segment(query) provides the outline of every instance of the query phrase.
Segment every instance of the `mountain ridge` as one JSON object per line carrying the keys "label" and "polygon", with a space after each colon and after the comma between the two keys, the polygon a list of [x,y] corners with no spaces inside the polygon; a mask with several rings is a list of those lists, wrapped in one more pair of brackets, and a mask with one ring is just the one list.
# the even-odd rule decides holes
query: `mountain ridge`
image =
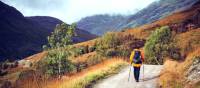
{"label": "mountain ridge", "polygon": [[[148,6],[140,11],[132,15],[125,16],[121,15],[118,15],[118,18],[115,19],[115,16],[105,15],[103,15],[105,17],[100,17],[101,15],[96,15],[83,18],[79,21],[77,23],[79,28],[83,30],[85,30],[97,35],[102,35],[107,32],[110,31],[122,31],[122,30],[136,27],[153,22],[170,15],[171,14],[175,12],[184,10],[190,7],[198,1],[198,0],[161,0],[153,3]],[[103,20],[101,20],[105,18],[107,18],[107,22],[106,22]],[[88,24],[86,25],[81,25],[83,24]],[[121,21],[116,21],[116,20],[120,20]],[[97,31],[97,32],[94,31],[98,30]],[[105,25],[102,25],[103,24]]]}
{"label": "mountain ridge", "polygon": [[[15,8],[4,3],[0,1],[0,47],[0,61],[3,61],[7,59],[11,60],[22,59],[26,57],[37,53],[42,51],[42,46],[46,44],[47,42],[47,36],[49,36],[53,31],[57,24],[59,24],[63,23],[62,21],[58,19],[53,17],[41,16],[26,17],[19,11]],[[87,36],[82,36],[74,37],[74,39],[75,43],[84,41],[92,39],[98,37],[82,30],[77,29],[76,31],[79,32],[80,35],[89,35]]]}

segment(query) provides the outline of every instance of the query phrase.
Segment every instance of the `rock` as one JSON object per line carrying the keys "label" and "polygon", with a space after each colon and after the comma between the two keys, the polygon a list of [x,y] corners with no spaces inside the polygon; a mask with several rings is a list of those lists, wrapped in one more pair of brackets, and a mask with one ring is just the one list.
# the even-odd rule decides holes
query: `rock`
{"label": "rock", "polygon": [[196,56],[192,64],[188,70],[186,74],[187,80],[190,82],[196,82],[200,81],[200,57],[198,56],[197,58]]}

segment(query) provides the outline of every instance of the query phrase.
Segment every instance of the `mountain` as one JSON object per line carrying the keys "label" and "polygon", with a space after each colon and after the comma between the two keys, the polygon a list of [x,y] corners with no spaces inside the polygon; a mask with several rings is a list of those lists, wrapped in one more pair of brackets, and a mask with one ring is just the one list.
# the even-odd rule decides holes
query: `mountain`
{"label": "mountain", "polygon": [[105,32],[110,31],[120,31],[119,28],[124,24],[127,19],[127,17],[120,15],[113,15],[113,16],[105,14],[106,15],[97,15],[86,17],[82,19],[78,22],[77,23],[77,27],[83,30],[85,30],[93,34],[99,35],[103,35]]}
{"label": "mountain", "polygon": [[[99,58],[100,57],[106,57],[99,54],[97,55],[98,50],[95,49],[91,51],[87,48],[92,47],[97,47],[107,43],[102,41],[101,45],[96,44],[96,42],[99,42],[99,39],[103,39],[106,37],[101,37],[94,40],[89,41],[76,44],[74,45],[78,49],[71,52],[78,53],[78,56],[70,57],[70,59],[75,65],[74,69],[76,70],[81,67],[81,72],[73,70],[73,74],[65,75],[60,75],[65,81],[64,85],[65,85],[68,84],[73,86],[82,85],[86,80],[78,80],[84,78],[89,75],[90,77],[91,72],[95,74],[101,72],[101,71],[95,69],[102,69],[106,72],[104,68],[109,67],[121,67],[124,65],[112,65],[112,63],[121,63],[121,59],[125,60],[124,56],[120,58],[118,53],[123,53],[120,55],[126,55],[127,49],[133,49],[134,46],[143,46],[145,42],[157,28],[164,26],[169,26],[172,32],[172,36],[169,36],[173,39],[166,45],[157,47],[159,49],[163,49],[159,47],[164,47],[171,52],[170,54],[165,54],[169,52],[161,50],[160,54],[161,53],[167,55],[165,61],[161,74],[158,78],[157,85],[163,88],[172,88],[176,86],[180,86],[182,88],[199,88],[200,82],[200,77],[198,73],[200,64],[200,33],[200,2],[196,3],[191,7],[179,12],[174,13],[168,16],[151,23],[143,25],[139,27],[127,29],[122,32],[111,32],[117,35],[110,40],[119,41],[119,43],[112,44],[116,50],[111,47],[107,50],[110,51],[111,49],[111,54],[114,54],[114,56],[106,58]],[[0,77],[0,87],[1,85],[5,88],[10,88],[10,86],[14,87],[27,88],[31,86],[33,87],[37,86],[41,87],[45,87],[49,86],[53,87],[57,87],[63,83],[63,79],[58,83],[53,83],[58,78],[53,75],[52,80],[41,80],[41,78],[46,78],[46,76],[39,72],[44,72],[37,69],[31,70],[36,66],[33,64],[38,64],[38,61],[42,61],[47,54],[46,50],[44,52],[36,54],[27,58],[23,60],[19,61],[19,67],[9,69],[7,73],[3,75],[5,76]],[[178,57],[183,55],[183,58],[175,59],[169,58],[172,53],[176,53],[179,55],[174,55]],[[76,50],[82,50],[85,45],[87,50],[82,51],[86,53],[81,54]],[[90,79],[89,83],[94,81],[92,80],[98,81],[97,78]],[[126,51],[121,51],[115,51],[118,49],[125,49]],[[102,50],[106,49],[104,47],[108,48],[103,45]],[[146,58],[147,64],[150,59]],[[112,57],[116,58],[116,60],[112,60]],[[157,38],[159,37],[154,36],[155,40]],[[102,74],[105,76],[105,73],[99,73]],[[111,62],[107,62],[108,59]],[[39,62],[39,65],[43,64]],[[3,70],[2,73],[6,73]],[[84,88],[87,84],[84,84]],[[71,88],[67,85],[67,88]],[[169,84],[171,85],[166,85],[166,83]],[[93,57],[98,56],[98,58]],[[104,40],[108,41],[109,39]],[[102,75],[99,76],[102,78]],[[118,70],[118,68],[114,68]],[[161,33],[158,34],[162,35]],[[13,84],[14,86],[10,85]]]}
{"label": "mountain", "polygon": [[40,25],[46,29],[48,29],[49,32],[52,32],[54,29],[56,24],[59,24],[64,23],[62,21],[56,18],[51,17],[47,16],[34,16],[30,17],[26,17],[27,19],[35,22],[36,23],[38,24],[36,25]]}
{"label": "mountain", "polygon": [[[54,29],[56,25],[62,23],[62,21],[56,18],[43,16],[28,17],[24,17],[23,14],[13,7],[10,6],[0,1],[0,47],[0,61],[2,61],[6,59],[16,60],[17,59],[21,59],[28,56],[32,55],[41,51],[42,51],[42,45],[46,44],[47,42],[47,36],[49,36]],[[79,35],[76,37],[74,39],[75,42],[80,42],[95,38],[96,38],[96,36],[82,30],[77,29],[76,31],[77,31]],[[83,35],[88,35],[86,36],[81,36]]]}
{"label": "mountain", "polygon": [[142,24],[147,24],[155,21],[165,17],[175,12],[183,10],[189,8],[199,0],[161,0],[156,2],[155,2],[151,4],[137,13],[129,17],[129,20],[128,18],[127,23],[121,28],[129,28],[144,25]]}
{"label": "mountain", "polygon": [[135,14],[127,16],[117,15],[118,16],[104,15],[97,15],[84,18],[77,22],[78,26],[78,28],[82,29],[97,35],[102,35],[107,32],[110,31],[120,31],[123,29],[129,28],[133,28],[139,26],[150,23],[165,17],[175,12],[183,10],[190,7],[191,6],[199,0],[162,0],[154,2],[145,8]]}
{"label": "mountain", "polygon": [[[37,23],[37,25],[41,25],[43,27],[47,30],[48,30],[48,34],[49,33],[53,32],[55,27],[56,27],[56,24],[59,24],[64,23],[62,21],[56,18],[45,16],[33,16],[31,17],[25,17],[28,19],[33,21]],[[77,43],[89,40],[97,37],[97,36],[86,31],[78,29],[77,27],[75,31],[77,35],[78,36],[73,37],[73,39],[72,39],[74,43]]]}

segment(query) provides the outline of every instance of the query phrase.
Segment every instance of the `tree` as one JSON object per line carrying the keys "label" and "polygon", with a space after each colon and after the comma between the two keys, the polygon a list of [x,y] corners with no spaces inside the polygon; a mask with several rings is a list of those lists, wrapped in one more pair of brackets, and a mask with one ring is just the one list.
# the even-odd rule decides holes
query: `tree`
{"label": "tree", "polygon": [[45,74],[46,73],[50,75],[59,75],[66,73],[64,72],[69,72],[73,70],[75,68],[74,66],[67,58],[69,55],[69,51],[67,50],[70,44],[72,44],[72,37],[76,34],[74,33],[76,26],[75,24],[69,25],[68,25],[64,23],[57,25],[54,31],[49,37],[48,35],[48,44],[42,47],[46,50],[48,50],[48,54],[38,65],[40,69],[41,67]]}
{"label": "tree", "polygon": [[48,36],[47,40],[48,38],[48,44],[45,46],[43,47],[47,48],[52,49],[60,47],[64,47],[70,44],[72,44],[72,36],[74,36],[74,33],[76,26],[75,24],[69,25],[68,25],[64,23],[57,25],[54,32],[49,36]]}
{"label": "tree", "polygon": [[58,49],[51,50],[49,51],[47,56],[44,60],[44,64],[45,63],[43,67],[44,67],[45,73],[49,74],[50,75],[60,75],[66,73],[64,72],[69,72],[73,70],[74,68],[75,70],[75,66],[67,59],[68,55],[69,55],[67,51],[64,50],[66,49],[60,48],[56,48]]}
{"label": "tree", "polygon": [[146,43],[144,48],[145,52],[145,57],[147,58],[147,62],[150,63],[155,64],[159,64],[163,63],[163,58],[166,56],[168,56],[170,47],[171,33],[170,28],[167,26],[166,26],[156,29],[156,31],[151,35],[150,36]]}

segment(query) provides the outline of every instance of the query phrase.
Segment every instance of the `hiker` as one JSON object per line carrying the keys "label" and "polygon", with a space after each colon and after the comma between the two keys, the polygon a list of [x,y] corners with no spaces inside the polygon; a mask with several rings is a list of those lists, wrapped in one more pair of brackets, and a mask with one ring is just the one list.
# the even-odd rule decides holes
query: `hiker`
{"label": "hiker", "polygon": [[138,49],[134,49],[131,54],[130,57],[130,62],[134,69],[134,77],[136,82],[139,82],[140,70],[140,68],[142,64],[143,61],[144,63],[144,53]]}

